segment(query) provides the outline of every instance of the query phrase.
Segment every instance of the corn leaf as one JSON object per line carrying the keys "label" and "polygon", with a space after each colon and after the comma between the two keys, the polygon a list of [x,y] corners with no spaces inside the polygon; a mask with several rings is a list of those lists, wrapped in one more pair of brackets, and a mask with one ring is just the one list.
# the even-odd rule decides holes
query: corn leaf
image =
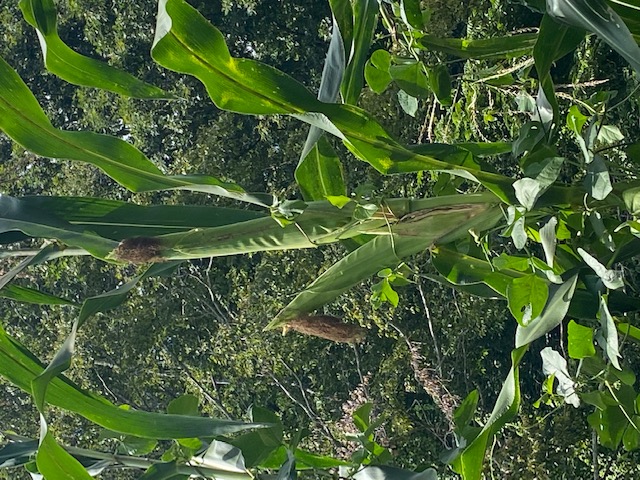
{"label": "corn leaf", "polygon": [[[308,200],[322,200],[330,196],[337,196],[346,195],[346,186],[344,181],[342,165],[336,153],[329,143],[325,138],[319,138],[313,148],[299,164],[295,172],[295,176],[302,192],[304,198]],[[311,127],[312,131],[318,127]]]}
{"label": "corn leaf", "polygon": [[482,59],[513,58],[523,56],[531,53],[537,39],[537,34],[531,33],[525,33],[508,36],[474,40],[451,38],[443,38],[430,35],[425,35],[418,40],[424,47],[429,49],[468,59]]}
{"label": "corn leaf", "polygon": [[327,270],[308,287],[294,298],[266,327],[270,329],[284,325],[290,320],[307,314],[333,300],[346,291],[367,278],[386,268],[394,268],[405,258],[423,251],[443,238],[448,241],[466,234],[468,228],[473,228],[473,224],[482,222],[486,228],[496,222],[495,211],[485,204],[464,205],[436,208],[409,215],[402,221],[391,227],[387,234],[381,234],[340,260]]}
{"label": "corn leaf", "polygon": [[519,365],[528,347],[524,346],[511,351],[512,366],[499,394],[489,419],[478,435],[463,451],[459,456],[452,461],[452,468],[466,480],[480,480],[482,476],[482,467],[486,450],[490,439],[508,422],[514,418],[519,408],[520,402]]}
{"label": "corn leaf", "polygon": [[41,439],[36,457],[36,462],[39,472],[48,480],[91,480],[92,478],[79,461],[74,458],[57,443],[51,434],[47,432],[45,436]]}
{"label": "corn leaf", "polygon": [[346,68],[344,81],[342,83],[341,90],[344,103],[349,104],[357,104],[358,98],[364,85],[364,67],[368,57],[369,50],[378,21],[378,12],[379,8],[377,0],[357,0],[352,2],[353,8],[353,19],[354,27],[353,40],[350,45],[346,45],[347,59],[348,62]]}
{"label": "corn leaf", "polygon": [[132,203],[92,197],[67,197],[27,196],[18,199],[19,203],[31,215],[35,212],[40,212],[45,218],[54,217],[86,231],[90,231],[102,237],[117,240],[138,236],[152,236],[187,231],[197,228],[215,227],[265,217],[264,213],[253,211],[209,206],[189,205],[138,205]]}
{"label": "corn leaf", "polygon": [[623,20],[604,0],[547,0],[547,13],[556,19],[596,34],[627,60],[636,72],[640,74],[640,48]]}
{"label": "corn leaf", "polygon": [[74,160],[89,163],[99,168],[124,187],[135,192],[174,189],[197,191],[224,196],[262,205],[271,205],[273,198],[269,195],[253,195],[246,193],[237,185],[223,182],[214,177],[193,175],[167,176],[137,149],[127,142],[114,137],[88,132],[73,132],[56,129],[46,116],[34,96],[17,74],[4,60],[0,58],[0,129],[17,143],[36,154],[44,157]]}
{"label": "corn leaf", "polygon": [[[145,412],[117,407],[104,398],[84,391],[63,376],[52,378],[46,392],[46,402],[82,416],[107,429],[144,438],[169,439],[215,436],[263,426],[257,423],[250,424],[204,417],[193,417],[177,415],[169,415]],[[0,327],[0,374],[16,386],[27,392],[31,392],[31,382],[44,371],[44,367],[34,355],[16,340],[7,335]]]}
{"label": "corn leaf", "polygon": [[8,285],[1,289],[0,290],[0,296],[9,299],[20,302],[47,305],[76,305],[76,303],[69,300],[46,293],[35,289],[14,285]]}
{"label": "corn leaf", "polygon": [[52,73],[70,83],[77,85],[99,88],[130,97],[149,99],[166,99],[174,97],[156,87],[141,81],[129,74],[100,61],[79,54],[67,46],[59,37],[57,26],[57,14],[53,0],[20,0],[19,6],[26,21],[36,29],[41,46],[46,68]]}
{"label": "corn leaf", "polygon": [[33,238],[42,238],[49,239],[54,238],[68,245],[82,248],[98,258],[105,258],[119,243],[113,240],[101,237],[85,230],[80,226],[75,226],[70,223],[61,220],[50,214],[24,204],[19,199],[3,195],[0,198],[0,232],[20,231]]}
{"label": "corn leaf", "polygon": [[[346,191],[342,167],[337,155],[329,143],[325,140],[320,140],[325,131],[316,126],[311,126],[295,173],[295,177],[306,200],[323,200],[329,195],[344,195]],[[318,94],[318,100],[326,102],[335,102],[339,94],[346,63],[344,45],[338,22],[334,16],[332,36],[324,66]]]}
{"label": "corn leaf", "polygon": [[303,86],[292,78],[277,70],[254,60],[231,58],[222,34],[194,9],[183,0],[160,0],[156,32],[152,54],[154,60],[163,66],[172,70],[193,75],[203,82],[211,98],[219,108],[241,113],[258,114],[289,114],[341,138],[349,149],[359,158],[369,163],[380,172],[385,174],[414,172],[421,170],[447,170],[476,182],[481,182],[505,201],[513,197],[511,179],[500,175],[462,167],[452,171],[447,163],[428,156],[414,153],[393,140],[373,118],[362,110],[351,105],[337,105],[319,101]]}

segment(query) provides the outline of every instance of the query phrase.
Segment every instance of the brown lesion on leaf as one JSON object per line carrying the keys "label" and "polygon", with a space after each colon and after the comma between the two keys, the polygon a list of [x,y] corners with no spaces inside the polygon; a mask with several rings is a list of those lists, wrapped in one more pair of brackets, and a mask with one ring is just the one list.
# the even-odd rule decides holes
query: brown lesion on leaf
{"label": "brown lesion on leaf", "polygon": [[302,316],[288,321],[283,328],[283,333],[293,330],[300,333],[342,343],[358,343],[364,340],[366,330],[359,326],[342,322],[340,318],[324,315],[310,315],[308,316]]}
{"label": "brown lesion on leaf", "polygon": [[109,256],[115,260],[138,264],[166,261],[162,256],[163,245],[159,239],[152,237],[133,237],[121,241],[117,248]]}

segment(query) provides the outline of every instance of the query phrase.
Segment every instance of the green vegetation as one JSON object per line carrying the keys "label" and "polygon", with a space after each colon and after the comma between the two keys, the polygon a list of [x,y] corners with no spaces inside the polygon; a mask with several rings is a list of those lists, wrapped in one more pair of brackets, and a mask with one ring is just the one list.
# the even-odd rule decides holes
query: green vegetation
{"label": "green vegetation", "polygon": [[640,244],[636,74],[640,73],[640,12],[633,1],[604,0],[501,2],[332,0],[325,6],[281,5],[271,0],[234,2],[145,1],[110,9],[96,1],[21,0],[1,7],[4,42],[0,47],[0,176],[0,297],[0,376],[2,380],[0,475],[55,479],[120,478],[294,479],[299,478],[409,479],[462,478],[633,478],[639,475],[640,396],[636,390],[640,304],[637,262]]}

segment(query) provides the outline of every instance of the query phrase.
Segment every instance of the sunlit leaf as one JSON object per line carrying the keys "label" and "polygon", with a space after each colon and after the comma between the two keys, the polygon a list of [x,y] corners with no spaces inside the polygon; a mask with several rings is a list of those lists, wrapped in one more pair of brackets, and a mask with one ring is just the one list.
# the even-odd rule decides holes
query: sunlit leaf
{"label": "sunlit leaf", "polygon": [[387,466],[366,466],[351,477],[355,480],[437,480],[438,476],[436,470],[430,468],[421,472],[414,472],[393,467]]}
{"label": "sunlit leaf", "polygon": [[549,288],[547,283],[535,274],[531,274],[524,277],[514,279],[507,289],[507,298],[510,311],[519,324],[525,327],[534,319],[540,315],[546,305],[549,294]]}
{"label": "sunlit leaf", "polygon": [[131,75],[92,58],[81,55],[70,48],[58,37],[57,14],[53,0],[20,0],[19,6],[26,21],[37,30],[38,36],[41,46],[46,68],[52,73],[66,81],[77,85],[100,88],[130,97],[154,99],[174,98],[160,89],[139,80]]}
{"label": "sunlit leaf", "polygon": [[555,328],[562,322],[568,311],[570,303],[574,293],[578,278],[574,276],[561,285],[551,287],[549,293],[549,299],[544,309],[540,315],[532,320],[526,327],[518,326],[516,333],[515,342],[516,348],[529,344]]}
{"label": "sunlit leaf", "polygon": [[572,379],[567,369],[567,362],[561,355],[550,347],[545,347],[540,353],[542,358],[543,366],[543,373],[548,376],[553,376],[558,380],[557,393],[563,397],[566,403],[572,405],[577,409],[580,405],[580,400],[575,390],[575,383]]}
{"label": "sunlit leaf", "polygon": [[401,107],[405,113],[415,118],[418,108],[418,100],[403,90],[398,90],[398,101]]}
{"label": "sunlit leaf", "polygon": [[364,67],[368,57],[370,48],[378,21],[378,14],[379,8],[377,0],[360,0],[355,2],[351,2],[353,10],[353,34],[352,43],[345,45],[346,55],[348,60],[341,88],[341,91],[344,103],[349,104],[356,104],[364,84]]}
{"label": "sunlit leaf", "polygon": [[593,342],[594,332],[593,328],[581,325],[572,320],[568,324],[567,334],[568,336],[568,352],[570,358],[579,359],[592,356],[596,353]]}
{"label": "sunlit leaf", "polygon": [[602,0],[547,0],[547,12],[553,17],[559,20],[594,33],[600,37],[629,62],[636,72],[640,73],[640,48],[635,41],[628,28],[618,14]]}
{"label": "sunlit leaf", "polygon": [[235,184],[224,182],[214,177],[193,175],[173,176],[166,175],[136,148],[127,142],[115,137],[82,131],[66,131],[55,128],[45,114],[34,96],[17,74],[4,60],[0,57],[0,130],[16,142],[36,154],[45,157],[80,161],[94,165],[127,189],[136,192],[172,189],[183,189],[216,194],[263,205],[269,205],[274,201],[270,195],[251,195]]}
{"label": "sunlit leaf", "polygon": [[91,480],[91,477],[84,467],[58,444],[50,433],[46,433],[43,438],[41,438],[36,459],[38,470],[44,475],[47,480]]}
{"label": "sunlit leaf", "polygon": [[603,265],[594,257],[587,252],[583,248],[578,248],[578,252],[587,265],[596,273],[606,287],[614,290],[619,289],[624,287],[624,282],[620,272],[608,269]]}
{"label": "sunlit leaf", "polygon": [[619,352],[619,346],[618,333],[613,319],[608,309],[606,296],[601,296],[600,301],[600,307],[598,315],[601,329],[596,336],[596,339],[601,347],[604,351],[606,356],[614,367],[619,370],[622,370],[618,360],[621,356]]}
{"label": "sunlit leaf", "polygon": [[513,58],[525,55],[532,52],[534,46],[537,40],[537,34],[525,33],[511,36],[472,40],[466,39],[444,38],[428,35],[422,36],[419,41],[426,48],[446,53],[464,58],[483,59],[498,58]]}
{"label": "sunlit leaf", "polygon": [[552,217],[540,230],[540,237],[545,255],[546,264],[553,269],[557,238],[556,237],[556,229],[558,222],[556,217]]}

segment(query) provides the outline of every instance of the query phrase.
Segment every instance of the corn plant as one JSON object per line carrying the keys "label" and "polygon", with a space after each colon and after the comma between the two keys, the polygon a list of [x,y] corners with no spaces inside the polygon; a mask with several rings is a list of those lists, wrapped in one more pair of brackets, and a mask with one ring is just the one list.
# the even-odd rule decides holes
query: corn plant
{"label": "corn plant", "polygon": [[[439,38],[429,35],[419,1],[332,0],[333,30],[318,95],[285,73],[255,60],[232,57],[221,32],[184,0],[159,0],[152,59],[163,67],[199,79],[217,108],[250,115],[289,115],[311,126],[295,175],[304,200],[278,199],[271,194],[247,192],[240,186],[205,174],[167,175],[134,146],[117,138],[90,132],[69,132],[54,127],[27,86],[7,63],[0,58],[0,129],[17,143],[39,156],[90,163],[131,192],[182,190],[212,194],[251,204],[262,210],[181,205],[142,205],[89,197],[0,197],[0,241],[6,246],[28,238],[45,240],[41,249],[27,252],[7,246],[0,254],[27,258],[0,279],[1,295],[17,300],[44,303],[65,303],[64,299],[9,283],[23,269],[66,255],[90,255],[106,262],[148,264],[147,270],[116,290],[84,300],[67,340],[47,365],[34,358],[26,347],[0,330],[0,375],[32,395],[42,422],[38,441],[18,438],[0,454],[5,466],[27,464],[35,455],[35,469],[49,479],[88,478],[87,458],[96,470],[117,464],[147,470],[143,478],[169,478],[173,475],[197,475],[208,478],[251,478],[250,468],[279,469],[278,478],[295,478],[297,467],[350,467],[353,478],[436,478],[433,469],[418,473],[355,465],[317,456],[283,443],[282,426],[274,415],[256,409],[250,424],[202,417],[190,408],[163,415],[123,409],[82,390],[61,375],[71,364],[77,331],[92,315],[120,305],[138,282],[150,276],[168,274],[185,260],[273,250],[312,248],[342,241],[352,250],[322,274],[285,307],[265,328],[285,327],[302,319],[314,322],[313,313],[349,289],[382,270],[394,269],[411,256],[429,250],[441,282],[477,295],[504,298],[518,324],[511,357],[512,366],[488,420],[480,427],[473,426],[478,395],[472,392],[455,413],[456,448],[447,453],[447,461],[465,480],[481,478],[486,447],[494,435],[517,414],[520,402],[519,365],[534,342],[568,320],[568,356],[580,363],[572,375],[563,356],[551,349],[541,350],[545,374],[550,375],[542,401],[594,406],[590,420],[604,447],[634,449],[640,444],[639,416],[632,376],[620,361],[618,332],[639,341],[638,329],[623,315],[638,308],[638,300],[624,293],[624,282],[615,264],[637,255],[640,182],[633,179],[612,182],[606,152],[620,139],[615,127],[605,123],[609,97],[579,102],[586,115],[574,104],[565,115],[555,95],[551,64],[573,51],[588,33],[598,35],[640,72],[636,7],[624,2],[550,0],[533,4],[544,16],[538,32],[481,40]],[[447,55],[498,62],[513,58],[531,57],[537,73],[538,91],[531,107],[531,119],[512,142],[404,145],[389,135],[373,116],[356,105],[365,82],[379,93],[395,82],[403,110],[414,113],[419,101],[432,96],[445,107],[452,104],[452,80],[441,59]],[[24,19],[37,31],[47,70],[68,82],[137,98],[171,99],[175,96],[71,50],[58,36],[54,0],[20,0]],[[47,428],[47,404],[67,409],[117,433],[150,439],[198,439],[187,461],[158,462],[61,447]],[[384,175],[430,171],[453,193],[464,184],[478,191],[420,199],[355,197],[348,194],[340,160],[327,136],[335,136],[356,157]],[[578,159],[583,185],[563,181],[562,168],[567,161],[554,147],[562,127],[572,131],[584,158]],[[409,59],[381,50],[369,54],[380,16],[385,26],[401,34]],[[485,167],[482,158],[510,154],[522,174],[518,180]],[[499,230],[521,254],[513,254],[496,235]],[[250,450],[260,448],[263,455],[253,462],[245,462]],[[626,222],[611,212],[626,211]],[[588,383],[577,372],[592,376]]]}

